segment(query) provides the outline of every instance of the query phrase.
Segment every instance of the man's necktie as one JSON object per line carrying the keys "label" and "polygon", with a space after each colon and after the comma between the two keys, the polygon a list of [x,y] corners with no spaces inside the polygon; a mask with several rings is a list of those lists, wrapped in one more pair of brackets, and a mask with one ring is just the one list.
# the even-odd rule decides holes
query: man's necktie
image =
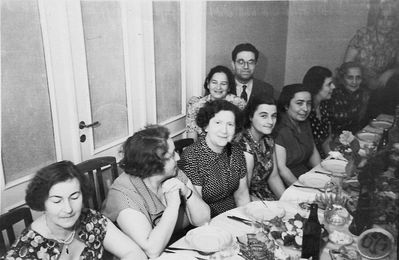
{"label": "man's necktie", "polygon": [[246,101],[247,101],[248,97],[246,90],[247,86],[245,85],[242,86],[243,89],[240,97]]}

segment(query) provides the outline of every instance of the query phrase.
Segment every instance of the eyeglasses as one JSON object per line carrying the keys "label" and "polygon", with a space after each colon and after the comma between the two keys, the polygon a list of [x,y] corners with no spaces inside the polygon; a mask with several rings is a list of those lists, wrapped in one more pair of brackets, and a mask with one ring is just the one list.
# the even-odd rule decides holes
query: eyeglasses
{"label": "eyeglasses", "polygon": [[245,64],[248,66],[252,66],[256,65],[256,61],[254,60],[244,61],[246,60],[240,59],[236,61],[237,64],[241,66],[245,66]]}

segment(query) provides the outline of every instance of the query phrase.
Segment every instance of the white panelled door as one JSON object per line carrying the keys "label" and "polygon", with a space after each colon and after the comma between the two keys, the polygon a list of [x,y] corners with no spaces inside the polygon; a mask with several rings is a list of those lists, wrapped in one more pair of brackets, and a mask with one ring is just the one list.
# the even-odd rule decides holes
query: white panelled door
{"label": "white panelled door", "polygon": [[83,0],[68,2],[68,23],[70,28],[72,47],[72,60],[77,61],[73,65],[75,77],[75,89],[77,101],[79,136],[82,152],[82,160],[105,155],[111,155],[119,158],[121,145],[139,125],[144,125],[146,121],[145,102],[139,102],[146,99],[144,88],[136,88],[144,85],[144,69],[136,65],[144,63],[143,57],[137,56],[132,47],[141,48],[140,43],[140,33],[133,34],[134,31],[140,30],[140,26],[134,25],[135,21],[129,16],[126,1],[97,1]]}
{"label": "white panelled door", "polygon": [[190,96],[201,92],[205,63],[205,2],[104,0],[1,0],[1,113],[2,117],[1,124],[0,207],[1,213],[24,203],[25,189],[33,174],[41,167],[60,160],[70,160],[76,163],[98,156],[111,155],[119,159],[121,146],[128,136],[148,124],[161,124],[170,128],[172,137],[184,133],[185,103]]}

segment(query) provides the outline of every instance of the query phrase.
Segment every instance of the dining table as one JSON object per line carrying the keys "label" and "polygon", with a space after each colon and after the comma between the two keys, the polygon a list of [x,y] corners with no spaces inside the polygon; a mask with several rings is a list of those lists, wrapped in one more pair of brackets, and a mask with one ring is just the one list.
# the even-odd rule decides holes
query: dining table
{"label": "dining table", "polygon": [[[225,259],[240,260],[245,259],[240,252],[239,240],[249,234],[259,232],[252,223],[256,221],[251,214],[248,214],[248,209],[252,205],[259,204],[261,201],[253,201],[247,205],[235,208],[221,214],[211,219],[206,225],[209,230],[222,230],[231,236],[231,243],[228,247],[228,250],[222,250],[211,255],[203,255],[193,250],[196,246],[191,238],[189,240],[189,233],[169,246],[165,250],[157,259],[161,260],[188,259],[197,259],[201,260],[208,259]],[[278,201],[263,201],[260,207],[264,206],[264,211],[268,211],[272,212],[276,209],[284,209],[285,214],[283,218],[292,218],[296,213],[307,219],[309,211],[300,204],[314,202],[316,196],[329,192],[321,187],[304,187],[305,185],[299,180],[287,188]],[[344,225],[338,225],[328,223],[324,216],[325,210],[320,208],[318,212],[319,220],[324,226],[329,233],[337,231],[347,234],[352,238],[353,242],[346,246],[348,249],[357,250],[357,242],[359,237],[349,232],[348,228],[352,219],[351,215]],[[312,168],[308,173],[326,174],[335,185],[342,185],[342,178],[334,173],[323,167],[322,163]],[[321,250],[320,260],[327,260],[331,259],[330,250],[337,250],[340,246],[327,239]],[[286,253],[288,260],[300,260],[301,251],[291,246],[287,247],[279,243],[279,247]],[[396,260],[397,256],[396,241],[394,247],[389,255],[381,259],[386,260]],[[249,221],[249,223],[244,221],[237,220],[237,217]],[[175,250],[172,248],[182,248],[188,250]],[[367,131],[368,125],[361,131]],[[359,259],[368,259],[359,255]],[[379,118],[390,118],[385,115]]]}

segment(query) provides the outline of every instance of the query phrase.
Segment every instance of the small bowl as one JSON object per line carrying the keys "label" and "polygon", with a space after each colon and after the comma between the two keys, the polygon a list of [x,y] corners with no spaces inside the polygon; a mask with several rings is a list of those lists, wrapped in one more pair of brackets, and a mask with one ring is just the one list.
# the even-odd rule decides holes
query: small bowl
{"label": "small bowl", "polygon": [[340,246],[345,245],[350,245],[353,241],[353,237],[348,234],[338,231],[334,230],[333,232],[329,234],[329,240],[333,243]]}
{"label": "small bowl", "polygon": [[389,255],[392,251],[394,247],[395,240],[391,233],[390,233],[384,229],[380,228],[373,228],[368,230],[367,230],[360,234],[357,243],[358,250],[361,255],[366,258],[375,260],[384,258]]}

